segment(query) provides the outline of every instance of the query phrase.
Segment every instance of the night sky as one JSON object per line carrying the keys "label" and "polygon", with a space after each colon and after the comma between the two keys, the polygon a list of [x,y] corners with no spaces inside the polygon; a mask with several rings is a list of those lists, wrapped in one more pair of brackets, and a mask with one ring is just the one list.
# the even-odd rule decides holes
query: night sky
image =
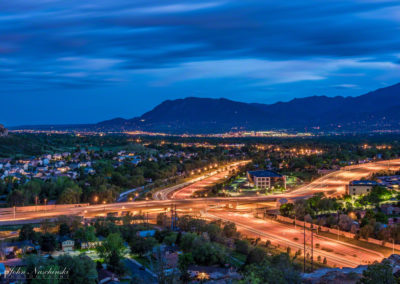
{"label": "night sky", "polygon": [[37,124],[89,123],[117,117],[132,118],[149,110],[164,100],[191,96],[221,98],[249,102],[270,103],[313,95],[342,96],[356,96],[400,81],[400,1],[347,0],[323,1],[319,0],[261,1],[242,0],[238,1],[91,0],[13,0],[0,2],[0,122],[7,126]]}

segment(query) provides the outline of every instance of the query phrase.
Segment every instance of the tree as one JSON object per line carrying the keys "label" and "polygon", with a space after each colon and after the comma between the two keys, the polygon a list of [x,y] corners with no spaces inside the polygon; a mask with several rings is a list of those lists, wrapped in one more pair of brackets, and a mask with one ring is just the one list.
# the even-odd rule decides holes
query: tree
{"label": "tree", "polygon": [[162,226],[164,227],[166,224],[166,220],[167,216],[166,213],[159,213],[158,215],[157,213],[156,221],[157,225]]}
{"label": "tree", "polygon": [[19,240],[22,241],[28,240],[33,241],[37,239],[37,237],[36,233],[33,229],[32,225],[28,224],[24,224],[20,230],[19,235]]}
{"label": "tree", "polygon": [[58,258],[57,261],[59,267],[65,269],[69,272],[68,283],[95,284],[98,276],[95,263],[92,259],[87,256],[82,254],[83,255],[75,256],[63,255]]}
{"label": "tree", "polygon": [[217,224],[210,223],[205,226],[205,233],[206,231],[210,239],[210,241],[215,242],[213,241],[218,241],[221,237],[222,230],[221,229]]}
{"label": "tree", "polygon": [[383,260],[382,263],[375,263],[369,266],[368,267],[363,273],[363,277],[360,279],[359,283],[370,284],[380,283],[385,284],[392,284],[397,283],[394,276],[393,275],[393,269],[389,261],[387,260]]}
{"label": "tree", "polygon": [[165,257],[163,257],[163,254],[160,247],[157,247],[155,251],[156,258],[156,262],[154,264],[154,271],[157,276],[157,283],[167,283],[167,276],[165,272],[167,265]]}
{"label": "tree", "polygon": [[312,216],[314,215],[314,211],[310,208],[308,202],[305,200],[299,199],[295,201],[294,207],[295,215],[298,219],[303,218],[304,218],[305,215],[309,214]]}
{"label": "tree", "polygon": [[388,216],[382,212],[377,212],[375,215],[375,220],[378,222],[387,224],[388,222]]}
{"label": "tree", "polygon": [[55,261],[50,260],[46,260],[36,255],[29,255],[24,259],[26,268],[25,273],[25,277],[27,278],[27,282],[31,284],[57,284],[61,282],[61,278],[67,275],[54,275],[54,277],[48,277],[48,275],[42,274],[38,271],[63,271],[57,264]]}
{"label": "tree", "polygon": [[246,240],[237,239],[235,242],[235,247],[236,251],[242,254],[247,255],[249,255],[248,254],[250,250],[250,245],[248,241]]}
{"label": "tree", "polygon": [[117,272],[121,272],[122,266],[120,261],[123,255],[124,249],[125,249],[123,239],[119,233],[113,233],[108,235],[101,245],[96,248],[96,249],[99,254],[109,266],[111,270]]}
{"label": "tree", "polygon": [[178,246],[179,246],[182,239],[182,233],[180,230],[177,236],[176,241],[175,241]]}
{"label": "tree", "polygon": [[226,252],[224,247],[216,243],[207,242],[199,238],[194,241],[192,252],[193,258],[196,263],[203,265],[213,265],[217,264],[221,265],[225,264],[227,256]]}
{"label": "tree", "polygon": [[254,247],[250,252],[247,257],[246,260],[246,264],[250,264],[259,263],[263,262],[266,257],[266,253],[265,252],[262,248],[258,247]]}
{"label": "tree", "polygon": [[[46,259],[35,255],[31,255],[25,258],[26,268],[26,275],[28,283],[37,284],[46,283],[50,284],[65,283],[92,284],[96,283],[98,277],[95,263],[88,257],[84,255],[74,256],[62,255],[55,260],[53,259]],[[49,271],[59,272],[61,274],[47,274],[39,273],[40,270],[44,272]]]}
{"label": "tree", "polygon": [[132,238],[130,244],[131,251],[132,253],[136,253],[142,256],[146,254],[154,247],[157,242],[154,238],[150,237],[146,238],[138,237],[140,236],[136,236]]}
{"label": "tree", "polygon": [[348,215],[344,214],[341,214],[339,217],[339,222],[338,224],[341,230],[348,231],[349,231],[353,222],[353,218],[352,220]]}
{"label": "tree", "polygon": [[177,237],[177,233],[173,232],[170,233],[166,236],[165,237],[163,240],[163,242],[167,245],[171,246],[171,245],[175,244]]}
{"label": "tree", "polygon": [[68,225],[66,223],[62,223],[61,225],[60,223],[59,230],[59,235],[62,236],[68,235],[70,233],[70,229]]}
{"label": "tree", "polygon": [[88,226],[83,228],[78,228],[75,232],[74,237],[82,242],[92,242],[96,241],[95,228],[92,226]]}
{"label": "tree", "polygon": [[279,271],[283,272],[283,277],[287,282],[288,283],[300,283],[300,275],[299,273],[288,254],[280,253],[282,254],[274,255],[271,260],[271,264],[274,268],[279,270]]}
{"label": "tree", "polygon": [[370,237],[374,230],[374,227],[372,225],[368,224],[364,226],[359,230],[359,234],[362,238],[367,239]]}
{"label": "tree", "polygon": [[285,203],[280,206],[280,211],[281,215],[288,217],[292,216],[294,212],[294,204],[292,203]]}
{"label": "tree", "polygon": [[231,238],[236,235],[237,231],[237,229],[235,223],[231,222],[229,222],[224,225],[223,230],[224,235],[228,238]]}
{"label": "tree", "polygon": [[198,237],[196,234],[192,233],[187,233],[183,235],[181,240],[181,244],[180,246],[183,251],[188,252],[192,250],[195,241]]}
{"label": "tree", "polygon": [[80,202],[80,198],[82,194],[82,190],[78,185],[74,184],[69,187],[65,188],[60,195],[59,200],[58,198],[58,203],[63,204],[73,204],[78,203]]}
{"label": "tree", "polygon": [[188,269],[189,265],[193,263],[193,257],[191,253],[186,253],[179,255],[178,264],[179,269],[181,273],[181,279],[183,283],[188,283],[190,279],[190,274],[189,276]]}
{"label": "tree", "polygon": [[269,261],[265,260],[260,263],[256,263],[249,265],[245,266],[244,279],[237,282],[243,284],[251,283],[254,284],[273,284],[278,283],[283,284],[287,283],[294,284],[301,284],[301,279],[300,274],[293,267],[292,263],[284,261],[282,263],[279,256],[278,259],[271,263]]}
{"label": "tree", "polygon": [[48,233],[46,233],[41,236],[40,241],[41,250],[48,252],[51,252],[55,250],[57,244],[56,241],[56,236],[52,234]]}

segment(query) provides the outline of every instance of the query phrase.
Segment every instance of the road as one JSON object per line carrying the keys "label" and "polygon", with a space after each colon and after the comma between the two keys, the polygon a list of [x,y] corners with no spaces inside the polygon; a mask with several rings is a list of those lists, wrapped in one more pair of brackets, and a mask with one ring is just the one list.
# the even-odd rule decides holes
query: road
{"label": "road", "polygon": [[[147,210],[145,211],[165,209],[174,204],[180,209],[205,211],[206,207],[213,205],[224,205],[237,203],[246,204],[264,202],[273,202],[280,198],[294,199],[308,197],[317,192],[324,192],[328,195],[333,196],[345,194],[345,186],[352,180],[365,177],[376,171],[391,169],[395,170],[400,169],[400,159],[397,160],[385,161],[359,165],[325,175],[311,183],[289,193],[277,194],[267,196],[249,197],[207,198],[200,198],[196,199],[188,197],[198,190],[202,189],[207,185],[218,180],[217,176],[224,178],[224,174],[218,175],[205,176],[200,180],[193,180],[185,184],[163,190],[158,196],[162,200],[141,201],[107,204],[65,208],[63,207],[45,211],[24,211],[20,208],[16,208],[15,216],[12,208],[0,209],[0,222],[4,224],[10,224],[26,222],[35,219],[51,218],[62,215],[77,215],[88,217],[99,215],[104,215],[108,212],[134,211]],[[228,210],[208,211],[207,216],[235,222],[240,230],[278,243],[284,246],[289,246],[295,249],[302,249],[302,233],[282,224],[270,221],[264,221],[248,215],[234,215]],[[315,253],[327,258],[328,262],[341,266],[348,266],[352,267],[381,259],[382,255],[365,249],[318,236],[314,243],[320,243],[321,249],[316,248]],[[170,196],[175,199],[169,200]]]}
{"label": "road", "polygon": [[346,185],[348,185],[350,181],[359,179],[367,177],[371,174],[383,170],[400,170],[400,159],[395,159],[397,160],[383,161],[363,164],[351,166],[345,169],[333,172],[323,176],[309,184],[304,186],[285,195],[285,196],[290,197],[296,197],[300,196],[311,195],[317,192],[324,192],[328,195],[333,196],[337,196],[345,194]]}
{"label": "road", "polygon": [[212,185],[228,176],[229,176],[231,170],[235,170],[239,167],[245,165],[251,161],[243,161],[231,163],[227,165],[223,166],[216,170],[201,176],[193,179],[187,182],[163,189],[153,194],[153,199],[156,200],[185,199],[190,198],[195,192],[203,190],[208,186]]}
{"label": "road", "polygon": [[[102,205],[86,205],[70,207],[61,207],[50,210],[30,211],[24,211],[28,207],[16,208],[15,217],[12,208],[8,208],[0,209],[0,222],[15,223],[19,221],[22,222],[27,220],[48,218],[63,215],[79,215],[84,216],[100,214],[104,214],[108,212],[116,212],[170,207],[172,203],[183,208],[199,208],[207,205],[243,203],[273,202],[280,198],[288,198],[288,199],[305,197],[321,191],[333,195],[344,194],[345,184],[354,179],[358,179],[366,176],[374,172],[385,169],[400,169],[400,159],[390,161],[389,165],[387,161],[359,165],[348,170],[342,170],[331,173],[320,178],[311,183],[291,192],[266,196],[248,197],[228,197],[188,199],[161,200],[138,201],[132,202],[114,203]],[[192,191],[193,181],[191,185],[181,188],[178,192],[184,192]]]}
{"label": "road", "polygon": [[[367,177],[371,174],[383,170],[400,170],[400,159],[395,160],[382,161],[351,166],[344,169],[333,172],[323,176],[308,184],[288,193],[278,194],[268,196],[269,199],[280,198],[297,198],[306,196],[310,196],[318,192],[324,192],[330,196],[339,196],[345,194],[346,186],[351,181]],[[188,199],[197,191],[201,191],[206,187],[219,181],[229,174],[229,171],[218,172],[216,171],[207,176],[203,176],[194,180],[159,191],[154,196],[154,200],[175,200]],[[254,199],[266,199],[263,197],[251,197]],[[232,168],[239,165],[231,164]]]}
{"label": "road", "polygon": [[[303,252],[304,246],[303,247],[304,236],[302,228],[298,227],[296,229],[292,226],[284,224],[268,219],[265,220],[256,218],[250,214],[241,214],[234,212],[212,210],[203,216],[210,218],[233,222],[237,225],[239,231],[246,235],[260,238],[264,244],[268,239],[275,246],[279,245],[284,248],[290,247],[293,253],[299,249]],[[374,251],[314,234],[313,240],[314,244],[314,262],[320,255],[322,260],[326,257],[329,265],[335,265],[338,267],[353,267],[372,263],[376,260],[381,260],[385,257],[381,253]],[[310,246],[311,240],[311,232],[306,230],[306,236],[307,250],[311,254]]]}
{"label": "road", "polygon": [[150,284],[154,284],[158,283],[157,280],[157,276],[135,260],[129,258],[125,258],[123,261],[126,266],[129,270],[131,272],[132,276],[137,276],[142,282],[143,283]]}

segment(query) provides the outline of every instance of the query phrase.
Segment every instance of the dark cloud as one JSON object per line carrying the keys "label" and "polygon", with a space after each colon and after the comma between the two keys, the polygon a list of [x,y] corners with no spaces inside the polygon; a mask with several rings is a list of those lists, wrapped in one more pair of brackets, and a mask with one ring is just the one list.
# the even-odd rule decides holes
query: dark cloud
{"label": "dark cloud", "polygon": [[[326,1],[308,0],[276,1],[211,0],[207,1],[103,0],[82,1],[78,0],[15,0],[0,2],[0,91],[29,93],[33,90],[45,90],[94,88],[100,85],[112,86],[126,92],[130,87],[124,86],[129,82],[147,82],[139,87],[141,92],[153,92],[153,87],[175,84],[184,80],[194,81],[190,84],[185,84],[185,88],[197,89],[196,80],[211,80],[215,78],[233,78],[232,84],[240,80],[237,90],[238,94],[231,94],[237,99],[240,93],[254,94],[253,98],[259,100],[261,94],[265,94],[265,101],[279,99],[276,94],[280,92],[287,98],[307,95],[312,87],[305,82],[311,81],[316,90],[346,90],[346,94],[353,95],[360,89],[345,86],[361,86],[367,82],[366,89],[397,81],[396,77],[400,51],[399,21],[400,4],[396,1],[330,0]],[[285,83],[299,82],[302,86],[290,94],[290,85],[281,85]],[[166,96],[178,89],[165,89]],[[274,85],[273,92],[264,86]],[[343,74],[349,79],[343,83]],[[355,77],[348,74],[363,74]],[[321,86],[321,79],[327,88]],[[220,93],[223,89],[214,91]]]}

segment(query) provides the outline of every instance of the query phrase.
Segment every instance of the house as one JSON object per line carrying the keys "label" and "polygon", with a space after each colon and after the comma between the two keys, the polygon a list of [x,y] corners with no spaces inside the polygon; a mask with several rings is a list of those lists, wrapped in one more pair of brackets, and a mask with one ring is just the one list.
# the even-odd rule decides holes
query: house
{"label": "house", "polygon": [[355,180],[350,182],[346,189],[347,194],[353,196],[361,195],[365,195],[371,192],[373,187],[378,185],[380,184],[375,181],[371,180]]}
{"label": "house", "polygon": [[75,244],[74,240],[71,239],[67,237],[64,237],[60,239],[61,247],[62,251],[65,252],[69,252],[74,250],[74,246]]}
{"label": "house", "polygon": [[228,268],[224,268],[213,266],[207,266],[189,265],[188,270],[189,274],[192,279],[203,281],[206,280],[210,280],[215,282],[220,281],[225,281],[223,282],[217,282],[220,283],[230,283],[239,280],[243,277],[232,267]]}
{"label": "house", "polygon": [[400,207],[397,207],[390,204],[385,204],[380,207],[383,213],[385,213],[387,215],[396,215],[400,214]]}
{"label": "house", "polygon": [[257,188],[271,188],[274,184],[281,183],[286,190],[286,177],[275,172],[267,170],[257,170],[255,171],[248,171],[247,173],[247,177],[250,183],[252,184]]}
{"label": "house", "polygon": [[33,252],[35,250],[41,249],[40,248],[40,246],[35,245],[30,241],[22,241],[18,242],[15,242],[7,244],[6,243],[5,251],[6,255],[8,255],[12,253],[15,255]]}
{"label": "house", "polygon": [[101,239],[93,242],[82,242],[81,244],[81,248],[84,249],[90,249],[95,248],[101,245],[102,243]]}
{"label": "house", "polygon": [[153,247],[152,256],[156,259],[163,262],[165,266],[164,269],[164,273],[169,274],[175,269],[176,269],[178,265],[179,255],[182,253],[177,246],[158,245],[160,246]]}

